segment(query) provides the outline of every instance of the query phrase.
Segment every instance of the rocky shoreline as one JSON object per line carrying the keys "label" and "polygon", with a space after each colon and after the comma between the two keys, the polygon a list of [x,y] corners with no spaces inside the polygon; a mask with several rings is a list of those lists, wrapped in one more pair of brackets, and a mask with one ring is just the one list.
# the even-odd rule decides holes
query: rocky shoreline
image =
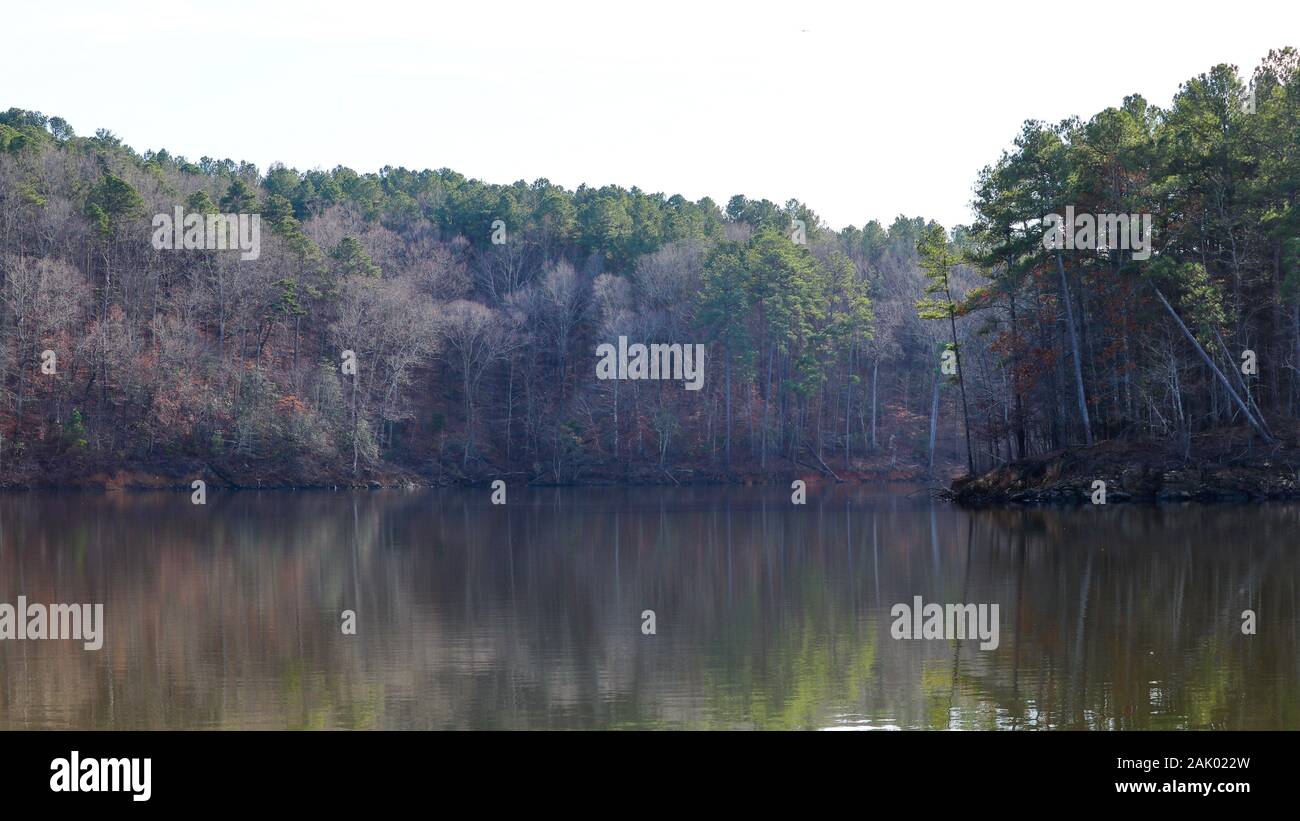
{"label": "rocky shoreline", "polygon": [[1010,463],[974,477],[956,479],[945,496],[965,507],[1092,503],[1098,479],[1105,483],[1105,503],[1244,502],[1300,498],[1300,450],[1293,441],[1269,448],[1237,432],[1200,435],[1191,442],[1102,442],[1088,448],[1066,449]]}

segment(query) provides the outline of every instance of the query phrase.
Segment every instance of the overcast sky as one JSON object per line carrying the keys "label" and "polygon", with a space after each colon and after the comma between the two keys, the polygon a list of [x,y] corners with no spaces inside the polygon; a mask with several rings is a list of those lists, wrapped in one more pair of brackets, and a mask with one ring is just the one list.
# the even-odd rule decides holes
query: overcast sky
{"label": "overcast sky", "polygon": [[7,6],[0,108],[16,106],[66,118],[81,135],[106,127],[138,150],[165,148],[196,160],[203,155],[304,168],[446,167],[495,183],[543,177],[565,186],[614,184],[725,202],[734,193],[777,201],[799,198],[836,228],[905,213],[938,219],[949,226],[970,220],[971,189],[979,168],[997,159],[1024,120],[1088,116],[1136,91],[1165,106],[1182,82],[1220,62],[1235,63],[1247,77],[1269,48],[1300,44],[1300,5],[1297,1],[1036,3],[1010,2],[742,2],[647,0],[643,2],[356,2],[59,2]]}

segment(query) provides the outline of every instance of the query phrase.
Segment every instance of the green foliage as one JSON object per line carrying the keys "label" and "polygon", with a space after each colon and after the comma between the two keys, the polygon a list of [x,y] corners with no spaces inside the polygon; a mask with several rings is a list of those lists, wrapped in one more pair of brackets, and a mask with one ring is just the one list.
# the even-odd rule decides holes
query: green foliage
{"label": "green foliage", "polygon": [[381,272],[379,268],[371,259],[358,239],[352,236],[345,236],[330,253],[330,258],[334,263],[337,277],[350,277],[355,276],[376,278],[380,276]]}
{"label": "green foliage", "polygon": [[833,252],[824,262],[772,227],[754,235],[744,246],[724,242],[713,254],[702,273],[700,298],[701,320],[710,328],[714,338],[724,344],[745,376],[752,372],[756,354],[772,346],[790,357],[795,366],[788,386],[804,397],[821,387],[836,354],[871,335],[872,313],[868,285],[845,255]]}
{"label": "green foliage", "polygon": [[949,319],[957,314],[957,305],[953,299],[950,278],[951,270],[961,262],[961,257],[950,243],[943,227],[933,223],[924,229],[917,245],[921,266],[925,274],[926,280],[924,291],[927,296],[916,304],[922,319]]}
{"label": "green foliage", "polygon": [[206,191],[199,190],[193,193],[187,198],[185,206],[187,213],[197,213],[207,215],[215,214],[219,213],[219,209],[212,201]]}
{"label": "green foliage", "polygon": [[241,179],[233,179],[219,201],[220,212],[235,214],[251,213],[254,209],[256,198],[254,193],[250,186]]}
{"label": "green foliage", "polygon": [[143,200],[135,189],[124,180],[108,172],[91,190],[87,199],[85,211],[100,235],[106,237],[113,234],[122,224],[143,215]]}
{"label": "green foliage", "polygon": [[740,377],[747,377],[752,370],[755,354],[750,328],[751,302],[743,248],[734,243],[724,243],[717,248],[707,263],[701,276],[700,309],[699,318],[713,340],[721,343],[733,363],[741,368]]}
{"label": "green foliage", "polygon": [[68,446],[75,449],[84,449],[88,446],[86,425],[80,410],[74,408],[71,413],[67,424],[64,429],[64,438]]}

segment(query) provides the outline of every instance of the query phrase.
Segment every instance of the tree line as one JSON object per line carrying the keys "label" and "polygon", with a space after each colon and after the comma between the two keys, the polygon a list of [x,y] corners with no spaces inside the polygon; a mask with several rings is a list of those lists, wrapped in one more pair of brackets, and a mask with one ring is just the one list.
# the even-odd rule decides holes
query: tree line
{"label": "tree line", "polygon": [[[232,480],[313,484],[406,476],[449,482],[513,476],[535,482],[732,480],[813,472],[832,478],[983,470],[1010,460],[1103,439],[1182,436],[1225,425],[1247,425],[1263,441],[1280,441],[1300,399],[1300,214],[1300,60],[1288,49],[1270,53],[1247,84],[1227,65],[1185,82],[1167,110],[1134,96],[1086,121],[1026,122],[1011,149],[977,176],[973,223],[950,230],[918,216],[833,230],[805,204],[733,197],[724,204],[609,185],[568,190],[547,180],[492,185],[448,170],[299,170],[135,150],[105,129],[83,138],[63,119],[11,108],[0,121],[0,480],[20,484],[126,466],[147,470],[205,467]],[[597,380],[595,349],[622,336],[641,343],[706,344],[704,389],[690,392],[674,381]],[[263,229],[260,255],[152,247],[151,217],[180,206],[190,213],[259,213]],[[1152,215],[1152,251],[1048,247],[1047,215],[1076,211]]]}

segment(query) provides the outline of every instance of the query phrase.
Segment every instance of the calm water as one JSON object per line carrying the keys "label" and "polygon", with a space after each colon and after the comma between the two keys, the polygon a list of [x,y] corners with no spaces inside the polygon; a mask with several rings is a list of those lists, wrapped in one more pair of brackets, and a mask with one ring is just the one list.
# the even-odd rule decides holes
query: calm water
{"label": "calm water", "polygon": [[[507,507],[492,507],[487,490],[335,493],[210,493],[206,507],[191,506],[188,494],[19,494],[0,496],[0,602],[103,602],[107,637],[97,653],[70,641],[0,641],[0,728],[1300,728],[1300,665],[1296,578],[1300,505],[968,512],[894,489],[811,487],[808,506],[794,507],[782,488],[511,489]],[[976,641],[900,641],[890,638],[890,607],[918,595],[927,601],[1000,604],[1000,647],[981,652]],[[1247,607],[1258,611],[1258,634],[1242,635],[1240,614]],[[356,610],[358,635],[342,635],[340,612]],[[655,610],[657,635],[642,635],[641,612]]]}

